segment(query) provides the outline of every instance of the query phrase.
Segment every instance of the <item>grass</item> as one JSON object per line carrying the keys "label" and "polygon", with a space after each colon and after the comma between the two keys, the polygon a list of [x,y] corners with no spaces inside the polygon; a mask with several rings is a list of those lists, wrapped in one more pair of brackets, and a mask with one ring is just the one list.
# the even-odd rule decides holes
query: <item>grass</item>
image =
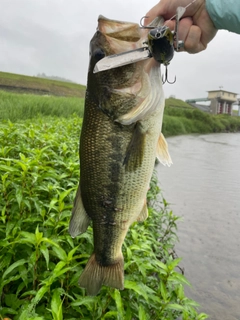
{"label": "grass", "polygon": [[79,117],[83,117],[84,102],[84,98],[74,97],[66,97],[44,96],[28,94],[20,94],[0,91],[0,120],[8,119],[13,122],[20,120],[31,119],[37,116],[45,116],[68,117],[76,113]]}
{"label": "grass", "polygon": [[86,87],[82,85],[74,83],[58,81],[54,80],[28,76],[3,72],[0,72],[0,89],[9,90],[14,92],[25,93],[31,93],[43,95],[51,95],[71,97],[74,96],[84,98],[85,92]]}

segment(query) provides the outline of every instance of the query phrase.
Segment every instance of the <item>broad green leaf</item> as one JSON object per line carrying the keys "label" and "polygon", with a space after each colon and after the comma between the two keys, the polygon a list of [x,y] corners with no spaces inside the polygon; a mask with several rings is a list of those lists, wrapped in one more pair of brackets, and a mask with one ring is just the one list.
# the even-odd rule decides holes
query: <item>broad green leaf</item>
{"label": "broad green leaf", "polygon": [[63,316],[62,307],[63,300],[61,300],[61,296],[64,292],[64,290],[60,288],[58,288],[53,291],[53,293],[51,303],[51,309],[52,315],[54,320],[63,320]]}
{"label": "broad green leaf", "polygon": [[[17,311],[12,308],[5,307],[1,308],[0,306],[0,316],[9,315],[17,315],[18,313]],[[3,320],[5,319],[4,317]]]}
{"label": "broad green leaf", "polygon": [[48,291],[49,290],[49,286],[46,285],[42,287],[37,291],[37,293],[33,299],[31,304],[33,308],[34,307],[35,307],[44,296]]}
{"label": "broad green leaf", "polygon": [[[108,318],[112,319],[116,319],[118,316],[118,315],[117,311],[110,311],[106,313],[102,319],[110,319]],[[120,320],[125,320],[123,318]]]}
{"label": "broad green leaf", "polygon": [[42,242],[46,242],[54,246],[55,247],[59,248],[61,246],[57,245],[59,244],[57,243],[52,240],[45,237],[43,237],[42,240]]}
{"label": "broad green leaf", "polygon": [[53,247],[53,250],[58,258],[63,261],[67,261],[68,258],[66,252],[59,246],[57,247]]}
{"label": "broad green leaf", "polygon": [[16,296],[16,294],[6,294],[4,298],[5,302],[7,306],[13,309],[17,309],[21,304],[22,303]]}
{"label": "broad green leaf", "polygon": [[36,242],[37,246],[39,245],[42,240],[43,236],[43,234],[44,233],[40,232],[39,231],[38,225],[35,231]]}
{"label": "broad green leaf", "polygon": [[72,307],[73,306],[79,306],[83,305],[86,306],[89,311],[92,311],[96,302],[96,297],[86,296],[85,297],[81,297],[80,300],[75,300],[77,301],[71,302]]}
{"label": "broad green leaf", "polygon": [[[7,254],[3,256],[0,256],[0,271],[1,273],[4,269],[4,268],[9,266],[12,256],[11,254]],[[0,246],[2,247],[2,242],[0,242]]]}
{"label": "broad green leaf", "polygon": [[144,297],[146,301],[147,299],[148,301],[148,297],[147,293],[141,285],[136,282],[131,281],[127,280],[125,280],[124,285],[125,289],[130,289],[134,291],[138,294]]}
{"label": "broad green leaf", "polygon": [[166,310],[167,309],[179,311],[184,311],[185,308],[183,308],[185,307],[178,304],[174,303],[176,304],[169,304],[166,306]]}
{"label": "broad green leaf", "polygon": [[2,276],[2,280],[6,278],[9,273],[10,273],[16,268],[19,266],[23,265],[23,264],[27,263],[27,260],[23,259],[19,260],[15,262],[6,269]]}
{"label": "broad green leaf", "polygon": [[68,254],[67,259],[69,263],[73,258],[73,256],[75,253],[79,248],[79,246],[77,246],[71,250]]}
{"label": "broad green leaf", "polygon": [[168,281],[174,282],[175,281],[191,286],[190,282],[182,275],[176,272],[172,272],[171,276],[168,277]]}
{"label": "broad green leaf", "polygon": [[182,284],[181,283],[178,287],[177,292],[178,297],[180,300],[184,299],[184,289]]}
{"label": "broad green leaf", "polygon": [[73,188],[66,190],[60,193],[59,196],[59,203],[61,203],[66,197],[67,196],[68,196],[71,191],[72,193]]}
{"label": "broad green leaf", "polygon": [[22,191],[19,187],[16,191],[16,197],[19,207],[20,208],[22,201],[23,196]]}
{"label": "broad green leaf", "polygon": [[140,304],[139,308],[138,313],[139,320],[145,320],[149,319],[149,318],[146,313],[142,304],[141,306]]}
{"label": "broad green leaf", "polygon": [[36,238],[34,233],[26,232],[27,231],[22,231],[21,230],[20,235],[22,238],[20,238],[21,243],[25,243],[23,242],[28,243],[26,242],[33,244],[35,247],[36,243]]}
{"label": "broad green leaf", "polygon": [[165,285],[163,281],[161,281],[160,284],[160,288],[162,297],[165,303],[166,301],[167,303],[168,298],[167,300],[167,290]]}
{"label": "broad green leaf", "polygon": [[46,261],[46,264],[48,270],[49,268],[49,251],[45,244],[43,242],[40,247],[40,250],[44,257]]}
{"label": "broad green leaf", "polygon": [[167,264],[168,269],[171,271],[177,266],[182,259],[183,258],[179,258],[172,261],[172,262]]}
{"label": "broad green leaf", "polygon": [[119,320],[124,319],[124,312],[122,300],[121,296],[119,292],[119,290],[115,289],[114,292],[114,298],[116,305],[118,313],[118,318]]}
{"label": "broad green leaf", "polygon": [[157,261],[156,264],[162,269],[167,272],[168,272],[168,268],[165,264],[160,261]]}

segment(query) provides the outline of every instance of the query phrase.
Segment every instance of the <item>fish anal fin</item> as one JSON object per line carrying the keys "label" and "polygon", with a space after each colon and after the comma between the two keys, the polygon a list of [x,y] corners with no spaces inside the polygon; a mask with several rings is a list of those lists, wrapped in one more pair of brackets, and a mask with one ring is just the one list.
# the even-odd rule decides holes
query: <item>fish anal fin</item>
{"label": "fish anal fin", "polygon": [[145,201],[143,207],[137,219],[137,221],[141,222],[147,219],[148,215],[148,209],[147,204],[145,199]]}
{"label": "fish anal fin", "polygon": [[134,128],[133,134],[126,151],[126,154],[123,163],[126,167],[127,172],[128,171],[133,171],[137,169],[142,163],[144,153],[145,141],[146,133],[142,132],[141,129],[141,123],[137,122]]}
{"label": "fish anal fin", "polygon": [[79,286],[85,288],[87,292],[87,294],[93,296],[97,295],[102,285],[104,285],[115,288],[120,290],[124,290],[124,273],[123,268],[124,264],[123,257],[122,257],[114,264],[106,266],[102,266],[97,262],[95,254],[93,253],[88,262],[83,272],[80,277],[79,282]]}
{"label": "fish anal fin", "polygon": [[168,145],[162,133],[161,133],[158,140],[157,149],[157,159],[164,165],[170,166],[172,164],[172,160],[170,155],[168,151]]}
{"label": "fish anal fin", "polygon": [[80,185],[79,185],[75,199],[74,203],[74,207],[73,207],[71,219],[69,227],[69,232],[70,234],[73,238],[80,234],[85,232],[90,223],[90,219],[85,210],[83,205],[80,188]]}

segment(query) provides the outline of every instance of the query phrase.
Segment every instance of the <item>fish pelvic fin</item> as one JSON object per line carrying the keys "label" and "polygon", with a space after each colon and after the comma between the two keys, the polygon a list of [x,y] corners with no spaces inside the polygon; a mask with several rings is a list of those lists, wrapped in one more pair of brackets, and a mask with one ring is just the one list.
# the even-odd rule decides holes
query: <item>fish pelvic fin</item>
{"label": "fish pelvic fin", "polygon": [[164,165],[166,165],[170,167],[172,163],[173,163],[170,155],[168,151],[168,145],[162,133],[161,133],[158,140],[157,149],[157,159]]}
{"label": "fish pelvic fin", "polygon": [[80,188],[80,183],[79,185],[76,196],[74,202],[74,208],[73,206],[72,214],[69,227],[69,232],[70,234],[73,238],[80,234],[85,232],[90,223],[90,219],[85,210],[83,205]]}
{"label": "fish pelvic fin", "polygon": [[147,219],[148,217],[148,209],[147,204],[145,199],[145,201],[143,207],[137,219],[137,221],[141,222]]}
{"label": "fish pelvic fin", "polygon": [[124,290],[124,273],[123,269],[124,263],[123,256],[114,264],[106,266],[102,266],[97,262],[95,254],[93,253],[88,262],[84,270],[79,279],[79,286],[85,288],[87,292],[87,294],[93,296],[97,295],[100,290],[102,285],[104,285],[115,288],[120,290]]}

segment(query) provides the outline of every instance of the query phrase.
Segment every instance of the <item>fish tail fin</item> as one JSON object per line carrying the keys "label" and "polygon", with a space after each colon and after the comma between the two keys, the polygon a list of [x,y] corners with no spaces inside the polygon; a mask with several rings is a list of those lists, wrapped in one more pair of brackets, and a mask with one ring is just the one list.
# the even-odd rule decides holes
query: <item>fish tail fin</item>
{"label": "fish tail fin", "polygon": [[84,208],[81,195],[80,185],[79,185],[75,199],[74,203],[74,207],[73,207],[71,219],[69,227],[69,232],[70,234],[73,238],[80,234],[85,232],[90,222],[90,219],[87,214]]}
{"label": "fish tail fin", "polygon": [[123,290],[124,288],[124,275],[123,268],[124,262],[122,257],[114,264],[106,266],[102,266],[98,263],[96,259],[95,254],[92,254],[83,272],[80,277],[79,281],[79,285],[87,290],[87,294],[93,296],[97,295],[102,285],[104,285],[118,289]]}

